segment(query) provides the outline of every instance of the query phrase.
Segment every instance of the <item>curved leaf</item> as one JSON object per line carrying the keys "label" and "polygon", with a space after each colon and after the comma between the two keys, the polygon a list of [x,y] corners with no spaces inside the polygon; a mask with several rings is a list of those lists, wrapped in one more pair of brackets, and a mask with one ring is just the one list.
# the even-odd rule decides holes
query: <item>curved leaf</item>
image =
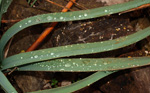
{"label": "curved leaf", "polygon": [[0,86],[4,89],[6,93],[18,93],[10,83],[3,73],[0,71]]}
{"label": "curved leaf", "polygon": [[7,12],[7,10],[12,1],[13,0],[2,0],[1,3],[0,15],[1,14],[2,14],[6,12]]}
{"label": "curved leaf", "polygon": [[4,54],[3,51],[4,48],[9,39],[18,32],[27,27],[38,24],[42,23],[51,22],[58,22],[65,21],[80,20],[94,18],[102,16],[107,15],[114,13],[116,13],[130,9],[145,4],[150,3],[150,0],[134,0],[126,3],[113,5],[112,6],[108,6],[100,8],[91,9],[89,10],[79,11],[71,12],[61,13],[57,13],[45,14],[32,17],[25,19],[19,22],[14,25],[9,29],[7,31],[3,36],[1,39],[0,44],[1,45],[0,50],[0,61],[4,60],[3,59]]}
{"label": "curved leaf", "polygon": [[148,65],[150,64],[150,57],[137,57],[133,58],[106,58],[96,59],[98,58],[92,59],[87,58],[81,59],[59,59],[43,62],[41,62],[25,66],[19,67],[18,68],[19,71],[62,71],[73,72],[71,71],[76,72],[82,72],[87,71],[85,72],[94,71],[105,71],[116,70],[120,70],[130,68],[141,66]]}
{"label": "curved leaf", "polygon": [[70,93],[74,91],[78,90],[84,87],[88,86],[94,82],[95,82],[104,77],[110,74],[114,73],[115,72],[110,72],[106,71],[108,72],[97,72],[93,74],[90,76],[89,76],[86,78],[82,80],[76,82],[68,86],[56,88],[39,91],[33,92],[30,93]]}
{"label": "curved leaf", "polygon": [[13,67],[22,65],[35,62],[46,60],[58,58],[63,57],[77,55],[93,53],[108,51],[120,48],[126,46],[127,46],[136,42],[150,35],[150,27],[149,27],[145,29],[137,32],[128,36],[125,36],[117,39],[101,42],[90,43],[84,44],[78,44],[65,46],[57,47],[46,49],[44,49],[36,51],[24,53],[21,53],[7,58],[3,60],[2,65],[3,66],[2,69],[12,68]]}

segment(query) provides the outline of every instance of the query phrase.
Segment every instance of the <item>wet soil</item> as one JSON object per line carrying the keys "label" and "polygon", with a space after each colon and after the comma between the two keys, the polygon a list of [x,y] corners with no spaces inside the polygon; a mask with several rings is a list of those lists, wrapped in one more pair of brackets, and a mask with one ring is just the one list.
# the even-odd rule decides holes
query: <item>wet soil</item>
{"label": "wet soil", "polygon": [[[134,33],[139,30],[137,30],[137,24],[141,24],[138,28],[140,27],[142,29],[150,25],[147,16],[150,16],[150,9],[142,10],[120,15],[117,14],[88,20],[69,22],[63,22],[58,24],[53,31],[44,41],[38,48],[39,49],[49,48],[54,47],[67,45],[81,43],[85,43],[96,42],[115,39],[120,37],[129,35]],[[89,86],[75,92],[73,93],[143,93],[149,93],[150,91],[148,86],[150,86],[150,81],[149,66],[144,67],[120,71],[104,78]],[[39,90],[48,89],[65,85],[68,85],[74,82],[84,78],[92,74],[94,72],[88,73],[79,72],[81,73],[73,72],[67,72],[63,73],[59,72],[14,72],[10,75],[8,75],[9,80],[14,86],[18,92],[27,92]],[[7,20],[16,19],[23,19],[35,15],[48,13],[59,12],[63,9],[55,5],[49,3],[44,0],[37,0],[36,4],[32,7],[28,4],[26,0],[13,0],[13,1],[6,14],[3,15],[3,19],[9,19]],[[46,24],[42,24],[29,27],[16,34],[13,38],[9,51],[7,56],[11,56],[15,54],[22,52],[23,50],[27,50],[38,37],[42,32],[50,23]],[[77,57],[99,58],[106,57],[131,57],[148,56],[150,55],[149,42],[149,37],[135,44],[133,44],[124,48],[102,53],[99,53],[87,55],[74,56]],[[85,0],[79,0],[76,2],[88,9],[99,7],[106,5],[106,3],[98,2],[98,0],[89,0],[88,2]],[[6,24],[2,24],[3,30],[2,28],[3,34],[11,26],[15,23],[8,23]],[[67,4],[68,0],[51,0],[58,3],[64,6]],[[75,4],[71,9],[75,11],[81,10],[83,9]],[[53,80],[57,81],[56,86],[52,85]],[[144,26],[145,27],[141,26],[145,22]],[[140,22],[139,19],[143,19]]]}

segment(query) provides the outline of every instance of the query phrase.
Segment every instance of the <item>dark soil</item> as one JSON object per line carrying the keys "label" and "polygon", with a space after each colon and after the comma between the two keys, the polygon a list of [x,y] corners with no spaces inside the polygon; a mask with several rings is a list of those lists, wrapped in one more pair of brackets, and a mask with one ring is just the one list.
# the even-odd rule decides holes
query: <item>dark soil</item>
{"label": "dark soil", "polygon": [[[54,47],[67,45],[81,43],[85,43],[96,42],[115,39],[120,37],[129,35],[134,33],[140,28],[142,29],[150,25],[149,20],[149,13],[150,9],[144,9],[120,15],[116,14],[108,16],[92,19],[80,21],[59,23],[52,32],[44,41],[38,48],[39,49],[49,48]],[[147,67],[142,67],[120,71],[104,78],[89,86],[75,92],[73,93],[148,93],[150,92],[149,88],[150,84],[150,77],[149,70],[150,72],[149,66],[145,66]],[[84,72],[43,72],[13,72],[12,74],[7,76],[12,84],[16,88],[18,92],[27,92],[46,89],[63,86],[63,84],[68,85],[79,80],[84,78],[90,75],[95,72],[86,73]],[[7,13],[3,15],[3,19],[11,20],[22,19],[35,15],[47,13],[59,12],[63,9],[55,5],[49,3],[44,0],[37,0],[36,4],[32,7],[30,7],[26,0],[14,0],[9,8]],[[92,58],[113,57],[129,57],[150,56],[150,41],[149,37],[135,44],[133,44],[124,48],[119,49],[107,52],[100,53],[87,55],[80,55],[75,57],[83,58],[88,57]],[[50,23],[46,24],[42,24],[29,27],[18,33],[14,37],[9,50],[8,56],[11,56],[29,48],[42,32]],[[104,3],[98,2],[95,0],[89,0],[88,2],[85,0],[78,0],[77,2],[85,7],[89,9],[104,6]],[[3,34],[11,26],[15,23],[8,23],[6,24],[2,24],[2,28]],[[67,4],[68,0],[51,0],[58,3],[64,6]],[[76,5],[74,5],[72,9],[76,11],[83,9]],[[59,82],[52,86],[54,80]],[[139,25],[137,28],[137,23]]]}

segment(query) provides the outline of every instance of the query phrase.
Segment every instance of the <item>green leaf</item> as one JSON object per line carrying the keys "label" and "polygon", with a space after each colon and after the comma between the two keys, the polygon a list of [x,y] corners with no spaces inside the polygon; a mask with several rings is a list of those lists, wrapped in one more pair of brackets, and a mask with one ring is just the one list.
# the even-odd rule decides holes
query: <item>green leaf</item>
{"label": "green leaf", "polygon": [[14,25],[9,29],[7,31],[3,36],[1,39],[0,44],[1,45],[0,50],[0,61],[2,61],[4,56],[3,50],[6,44],[11,37],[23,29],[30,26],[42,23],[51,22],[60,22],[65,21],[80,20],[94,18],[102,16],[107,15],[114,13],[116,13],[130,9],[145,4],[150,3],[150,0],[134,0],[129,2],[121,4],[120,4],[98,8],[88,10],[80,11],[71,12],[61,13],[57,13],[45,14],[32,17],[25,19],[19,22]]}
{"label": "green leaf", "polygon": [[31,1],[32,0],[28,0],[28,5]]}
{"label": "green leaf", "polygon": [[94,82],[95,82],[104,77],[110,74],[114,73],[115,72],[110,72],[106,71],[108,72],[97,72],[93,74],[90,76],[89,76],[86,78],[76,82],[68,86],[67,86],[56,88],[45,90],[43,90],[32,92],[29,93],[70,93],[74,91],[78,90],[84,87],[88,86]]}
{"label": "green leaf", "polygon": [[34,0],[32,4],[31,5],[32,8],[33,6],[36,2],[38,0]]}
{"label": "green leaf", "polygon": [[[57,58],[69,56],[79,55],[84,54],[95,53],[113,50],[116,49],[132,44],[150,35],[150,27],[147,28],[143,30],[137,32],[131,35],[112,40],[102,42],[98,42],[85,44],[81,44],[71,45],[53,48],[40,50],[32,52],[18,54],[7,58],[5,59],[3,58],[4,54],[3,52],[5,46],[11,37],[23,29],[33,25],[49,22],[61,22],[66,21],[81,20],[99,17],[102,16],[117,13],[123,11],[140,6],[144,4],[146,4],[150,3],[150,0],[134,0],[126,3],[109,6],[87,10],[63,13],[56,13],[39,15],[25,19],[19,22],[14,25],[9,29],[7,31],[3,36],[0,41],[0,62],[2,62],[2,70],[18,66],[23,66],[18,68],[20,69],[18,70],[36,70],[40,68],[39,70],[48,71],[62,71],[63,68],[66,71],[98,71],[122,69],[138,66],[148,65],[149,64],[148,59],[149,61],[149,57],[135,58],[117,58],[95,59],[55,59]],[[46,90],[35,92],[38,93],[44,93],[42,92],[49,93],[69,93],[75,91],[93,83],[102,78],[114,72],[97,72],[92,75],[84,79],[74,83],[68,86]],[[0,72],[0,84],[2,87],[6,92],[17,93],[17,92],[9,82],[2,72]],[[0,18],[3,13],[5,13],[12,0],[2,0],[0,10]],[[34,63],[35,62],[44,62],[42,63],[38,63],[29,65],[27,64]],[[45,60],[50,60],[50,62],[46,61],[46,63]],[[82,67],[84,64],[84,70]],[[72,67],[74,68],[76,69],[72,69]],[[60,61],[63,60],[63,62]]]}
{"label": "green leaf", "polygon": [[4,90],[6,93],[18,93],[10,83],[3,73],[0,71],[0,85]]}
{"label": "green leaf", "polygon": [[1,18],[3,13],[7,12],[7,10],[12,1],[13,0],[0,0],[0,25],[1,23]]}
{"label": "green leaf", "polygon": [[96,53],[101,52],[108,51],[116,49],[127,46],[131,44],[135,43],[140,40],[150,35],[150,27],[149,27],[145,29],[137,32],[128,36],[125,36],[117,39],[105,41],[103,42],[99,42],[83,44],[78,44],[65,46],[57,47],[46,49],[44,49],[36,51],[24,53],[21,53],[7,58],[3,60],[2,64],[2,68],[3,70],[8,68],[12,68],[13,67],[18,66],[35,62],[47,60],[52,59],[63,57],[70,56],[85,54]]}
{"label": "green leaf", "polygon": [[52,78],[51,83],[52,86],[56,86],[56,85],[58,82],[58,80],[54,79],[53,80]]}
{"label": "green leaf", "polygon": [[92,59],[88,58],[78,59],[59,59],[43,62],[41,62],[24,66],[18,67],[18,71],[56,71],[73,72],[71,71],[76,72],[81,72],[98,71],[105,71],[120,70],[124,69],[137,67],[142,66],[149,65],[150,63],[149,58],[150,60],[150,57],[136,57],[134,58],[103,58],[99,59],[99,58]]}
{"label": "green leaf", "polygon": [[12,1],[13,0],[2,0],[1,5],[0,14],[2,14],[6,12],[7,12],[7,10]]}
{"label": "green leaf", "polygon": [[[132,44],[150,35],[150,27],[147,28],[143,30],[137,32],[131,35],[112,40],[102,42],[98,42],[85,44],[81,44],[71,45],[53,48],[40,50],[32,52],[18,54],[7,58],[5,59],[3,58],[4,52],[3,54],[4,48],[5,46],[11,37],[23,29],[33,25],[49,22],[61,22],[66,21],[81,20],[99,17],[102,16],[117,13],[123,11],[140,6],[144,4],[150,3],[150,0],[134,0],[126,3],[109,6],[87,10],[63,13],[56,13],[39,15],[25,19],[12,26],[3,36],[0,41],[0,62],[2,62],[2,70],[18,66],[22,66],[22,67],[19,67],[19,70],[27,70],[27,67],[30,71],[31,66],[32,70],[36,70],[39,68],[44,71],[48,71],[50,70],[55,71],[59,71],[63,69],[67,71],[99,71],[110,70],[123,69],[131,67],[144,65],[148,65],[149,63],[148,61],[149,57],[137,58],[133,58],[129,60],[129,58],[125,58],[119,59],[120,58],[93,59],[55,59],[57,58],[69,56],[79,55],[84,54],[95,53],[113,50],[116,49]],[[36,92],[38,93],[42,93],[44,92],[49,93],[69,93],[75,91],[84,87],[114,72],[97,72],[92,75],[84,79],[74,83],[68,86],[46,90]],[[3,74],[4,73],[0,72],[0,83],[6,92],[14,92],[16,93],[16,91],[11,85],[7,79]],[[3,0],[1,3],[0,17],[3,13],[5,13],[8,7],[2,2],[8,2]],[[34,63],[35,62],[44,62],[42,63],[38,63],[30,65],[27,64]],[[97,62],[98,65],[92,64],[92,62]],[[82,66],[88,67],[84,69],[80,66]],[[100,65],[104,65],[101,69]],[[76,67],[75,69],[71,69],[72,67]],[[46,63],[45,60],[50,60],[50,62],[46,61]],[[61,67],[58,69],[57,65]],[[65,61],[61,63],[61,60]],[[76,66],[73,66],[75,62]],[[52,66],[49,69],[48,66]],[[6,89],[6,85],[7,87],[9,89]],[[25,64],[26,66],[23,67]],[[5,5],[6,7],[3,6]],[[56,60],[51,60],[54,59]],[[44,66],[43,68],[41,67]]]}

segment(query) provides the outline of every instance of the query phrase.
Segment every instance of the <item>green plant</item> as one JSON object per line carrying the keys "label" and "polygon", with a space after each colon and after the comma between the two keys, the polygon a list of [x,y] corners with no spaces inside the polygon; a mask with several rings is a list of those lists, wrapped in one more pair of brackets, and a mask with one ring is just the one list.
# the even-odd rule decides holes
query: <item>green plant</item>
{"label": "green plant", "polygon": [[[101,52],[108,51],[124,47],[137,42],[141,40],[150,35],[150,27],[144,29],[128,36],[125,36],[117,39],[101,42],[90,43],[84,44],[77,44],[58,47],[40,50],[34,51],[33,52],[21,53],[4,59],[4,48],[7,43],[11,37],[23,29],[33,25],[50,22],[60,22],[67,21],[82,20],[87,19],[94,18],[111,14],[117,13],[146,4],[150,3],[150,1],[148,0],[134,0],[129,2],[121,4],[109,6],[87,10],[71,12],[63,13],[54,13],[39,15],[27,18],[17,23],[7,30],[7,31],[3,36],[0,41],[0,61],[1,65],[0,80],[0,84],[2,87],[6,92],[17,93],[17,92],[11,85],[7,79],[2,72],[9,68],[13,68],[17,66],[19,71],[72,71],[83,71],[81,72],[97,71],[97,72],[90,76],[86,78],[76,82],[68,86],[51,89],[48,90],[36,91],[36,93],[50,92],[51,93],[69,93],[75,91],[91,84],[102,78],[119,70],[124,69],[142,66],[150,64],[149,59],[150,57],[127,58],[104,58],[96,59],[92,58],[72,59],[64,59],[60,57],[72,56],[76,55],[89,54]],[[4,12],[2,10],[6,11],[9,5],[5,8],[5,0],[2,0],[1,5],[1,16]],[[6,0],[10,3],[11,3],[11,0]],[[78,64],[80,66],[78,66],[74,64]],[[57,67],[59,64],[59,68]],[[92,64],[95,63],[94,65]]]}
{"label": "green plant", "polygon": [[32,0],[28,0],[28,4],[32,3],[31,4],[30,6],[33,7],[33,6],[36,2],[38,0],[35,0],[31,3]]}
{"label": "green plant", "polygon": [[59,80],[56,80],[55,78],[51,80],[51,85],[55,87],[56,89],[58,81]]}

